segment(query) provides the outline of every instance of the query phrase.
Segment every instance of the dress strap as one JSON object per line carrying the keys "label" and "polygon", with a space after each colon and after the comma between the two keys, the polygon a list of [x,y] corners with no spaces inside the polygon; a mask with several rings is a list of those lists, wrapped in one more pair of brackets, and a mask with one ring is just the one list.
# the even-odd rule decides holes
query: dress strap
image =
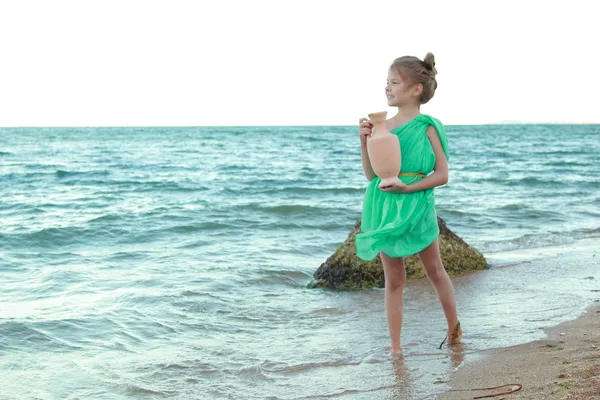
{"label": "dress strap", "polygon": [[441,144],[444,152],[448,161],[450,158],[448,147],[448,140],[445,128],[439,119],[430,116],[425,114],[420,114],[421,118],[427,122],[428,124],[433,126],[436,130],[440,139]]}

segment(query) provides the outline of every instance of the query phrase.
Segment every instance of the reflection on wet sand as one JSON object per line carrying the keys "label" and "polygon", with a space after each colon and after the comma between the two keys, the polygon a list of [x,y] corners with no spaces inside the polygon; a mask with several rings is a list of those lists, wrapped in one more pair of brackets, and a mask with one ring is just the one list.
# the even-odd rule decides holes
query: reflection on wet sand
{"label": "reflection on wet sand", "polygon": [[[449,368],[445,371],[442,371],[442,376],[438,375],[437,380],[430,383],[435,384],[442,384],[446,383],[449,376],[461,366],[465,358],[465,345],[461,343],[446,347],[447,351],[434,352],[430,353],[410,353],[405,356],[396,357],[392,358],[391,364],[394,382],[390,389],[387,399],[392,400],[413,400],[421,398],[427,398],[431,392],[424,397],[422,384],[423,377],[424,359],[427,359],[425,366],[432,361],[437,365],[429,371],[437,375],[439,372],[439,365],[444,363],[444,359],[448,360],[447,364]],[[443,391],[442,387],[439,391]]]}

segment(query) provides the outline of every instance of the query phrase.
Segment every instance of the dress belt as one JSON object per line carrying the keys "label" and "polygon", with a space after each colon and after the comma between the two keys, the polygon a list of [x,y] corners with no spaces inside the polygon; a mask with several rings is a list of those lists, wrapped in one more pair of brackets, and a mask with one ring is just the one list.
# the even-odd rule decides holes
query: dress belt
{"label": "dress belt", "polygon": [[410,176],[422,178],[425,178],[425,174],[420,173],[408,172],[403,172],[398,175],[400,176]]}
{"label": "dress belt", "polygon": [[412,176],[413,178],[413,179],[407,182],[404,183],[408,185],[411,184],[418,178],[422,178],[422,179],[426,177],[426,175],[421,173],[411,172],[404,172],[399,174],[398,176],[402,177],[403,176]]}

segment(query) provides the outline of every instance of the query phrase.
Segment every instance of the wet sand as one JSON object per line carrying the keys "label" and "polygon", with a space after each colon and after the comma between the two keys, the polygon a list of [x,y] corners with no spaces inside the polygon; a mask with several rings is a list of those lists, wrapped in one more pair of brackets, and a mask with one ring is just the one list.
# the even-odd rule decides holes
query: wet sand
{"label": "wet sand", "polygon": [[508,391],[516,387],[505,387],[497,390],[475,391],[451,391],[437,398],[443,400],[457,400],[481,398],[514,400],[523,399],[545,400],[550,399],[568,399],[581,400],[600,399],[600,300],[596,300],[583,315],[576,319],[545,330],[548,338],[508,348],[494,349],[480,353],[481,358],[471,362],[466,362],[455,374],[449,383],[453,390],[492,387],[507,384],[517,383],[522,385],[522,389],[515,393],[491,397],[481,397]]}

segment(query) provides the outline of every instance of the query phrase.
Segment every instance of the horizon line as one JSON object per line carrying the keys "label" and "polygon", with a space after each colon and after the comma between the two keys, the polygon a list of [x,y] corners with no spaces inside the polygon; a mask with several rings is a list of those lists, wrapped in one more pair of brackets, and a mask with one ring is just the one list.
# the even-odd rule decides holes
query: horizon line
{"label": "horizon line", "polygon": [[[56,128],[60,129],[71,128],[244,128],[267,127],[355,127],[355,124],[294,124],[290,125],[284,124],[269,124],[263,125],[244,124],[240,125],[33,125],[11,126],[4,126],[0,125],[0,129],[20,129],[43,128]],[[501,122],[475,123],[467,123],[455,124],[444,123],[443,126],[477,126],[500,125],[600,125],[600,122],[540,122],[518,121],[509,121]]]}

